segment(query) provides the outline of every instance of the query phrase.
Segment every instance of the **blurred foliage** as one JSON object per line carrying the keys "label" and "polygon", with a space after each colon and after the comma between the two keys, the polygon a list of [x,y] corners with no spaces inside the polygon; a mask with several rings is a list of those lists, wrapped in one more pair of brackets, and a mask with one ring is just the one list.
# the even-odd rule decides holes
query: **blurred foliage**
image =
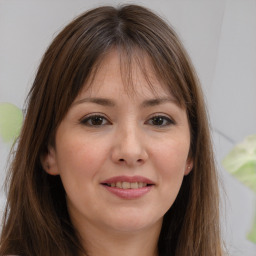
{"label": "blurred foliage", "polygon": [[[256,195],[256,135],[250,135],[244,139],[244,141],[236,145],[229,153],[224,159],[222,163],[225,169],[246,186],[250,188]],[[248,239],[256,244],[256,211],[253,223],[252,228],[248,235]]]}
{"label": "blurred foliage", "polygon": [[0,103],[0,136],[3,142],[13,142],[19,135],[23,120],[23,117],[22,110],[16,106],[10,103]]}
{"label": "blurred foliage", "polygon": [[231,151],[224,159],[222,163],[226,170],[230,173],[245,185],[251,189],[255,194],[256,192],[256,135],[253,135],[246,137],[244,141],[236,145]]}

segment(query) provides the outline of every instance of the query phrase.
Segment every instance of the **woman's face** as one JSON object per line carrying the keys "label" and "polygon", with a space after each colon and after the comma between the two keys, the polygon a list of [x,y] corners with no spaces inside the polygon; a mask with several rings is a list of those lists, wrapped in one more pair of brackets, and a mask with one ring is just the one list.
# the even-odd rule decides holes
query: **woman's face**
{"label": "woman's face", "polygon": [[65,117],[57,129],[54,148],[49,147],[49,152],[43,161],[44,166],[48,165],[47,172],[53,175],[60,175],[66,192],[67,204],[71,219],[78,229],[89,226],[103,230],[110,230],[122,232],[132,232],[161,226],[163,216],[172,205],[179,191],[184,175],[188,174],[193,164],[188,157],[190,142],[190,134],[186,111],[177,105],[174,98],[167,92],[163,88],[155,78],[149,67],[147,71],[151,78],[156,92],[154,93],[150,90],[147,82],[135,64],[133,74],[137,74],[133,82],[136,89],[136,94],[127,94],[124,88],[120,72],[119,55],[114,51],[106,56],[91,85],[90,90],[83,90],[74,101]]}

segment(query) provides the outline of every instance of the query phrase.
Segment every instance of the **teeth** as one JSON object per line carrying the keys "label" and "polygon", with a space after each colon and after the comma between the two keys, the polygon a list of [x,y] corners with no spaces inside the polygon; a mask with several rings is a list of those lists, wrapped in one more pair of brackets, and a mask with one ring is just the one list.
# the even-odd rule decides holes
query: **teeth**
{"label": "teeth", "polygon": [[[140,188],[143,187],[143,183],[141,182],[138,183],[138,188]],[[144,184],[145,184],[145,183]],[[146,186],[146,185],[145,185]]]}
{"label": "teeth", "polygon": [[131,183],[130,186],[130,188],[135,189],[139,188],[138,187],[138,183],[136,181],[135,183]]}
{"label": "teeth", "polygon": [[135,189],[145,187],[147,186],[147,183],[139,182],[131,182],[133,183],[127,182],[120,182],[119,180],[119,182],[108,184],[108,186],[113,187],[115,187],[125,189]]}
{"label": "teeth", "polygon": [[122,184],[122,188],[125,189],[130,189],[131,188],[131,184],[128,182],[123,182]]}
{"label": "teeth", "polygon": [[116,185],[116,187],[121,188],[122,188],[122,182],[117,182]]}

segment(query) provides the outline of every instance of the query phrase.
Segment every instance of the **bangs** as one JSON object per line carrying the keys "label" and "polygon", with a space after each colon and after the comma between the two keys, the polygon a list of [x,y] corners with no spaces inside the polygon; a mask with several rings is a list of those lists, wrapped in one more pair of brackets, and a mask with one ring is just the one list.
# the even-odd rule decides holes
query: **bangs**
{"label": "bangs", "polygon": [[[182,90],[176,82],[172,73],[168,68],[158,64],[146,51],[137,46],[130,47],[130,45],[122,46],[118,45],[118,46],[115,45],[106,50],[100,56],[102,57],[96,60],[90,73],[80,89],[79,94],[83,90],[90,90],[94,81],[96,75],[99,70],[105,62],[104,61],[111,52],[115,52],[119,55],[120,71],[121,76],[122,80],[122,84],[125,92],[128,96],[133,97],[138,93],[136,86],[138,84],[137,77],[142,74],[142,76],[145,80],[147,84],[150,91],[157,97],[159,96],[159,85],[166,92],[176,100],[176,104],[180,107],[185,108],[185,100],[183,95]],[[167,75],[163,75],[167,73]]]}

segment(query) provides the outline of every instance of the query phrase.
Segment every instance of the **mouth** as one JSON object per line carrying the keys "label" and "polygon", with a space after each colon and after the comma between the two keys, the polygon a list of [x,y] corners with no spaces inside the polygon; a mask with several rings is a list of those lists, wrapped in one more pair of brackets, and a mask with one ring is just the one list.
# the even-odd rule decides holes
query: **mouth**
{"label": "mouth", "polygon": [[100,183],[106,190],[119,197],[123,199],[136,199],[141,197],[145,195],[150,192],[155,183],[149,179],[141,176],[118,176],[106,180]]}
{"label": "mouth", "polygon": [[141,176],[116,176],[103,181],[101,184],[109,187],[125,189],[137,189],[155,185],[153,181],[145,177]]}
{"label": "mouth", "polygon": [[117,181],[119,182],[107,183],[101,183],[102,185],[114,188],[127,189],[137,189],[150,186],[153,186],[153,184],[151,184],[143,182],[131,182],[121,181]]}

